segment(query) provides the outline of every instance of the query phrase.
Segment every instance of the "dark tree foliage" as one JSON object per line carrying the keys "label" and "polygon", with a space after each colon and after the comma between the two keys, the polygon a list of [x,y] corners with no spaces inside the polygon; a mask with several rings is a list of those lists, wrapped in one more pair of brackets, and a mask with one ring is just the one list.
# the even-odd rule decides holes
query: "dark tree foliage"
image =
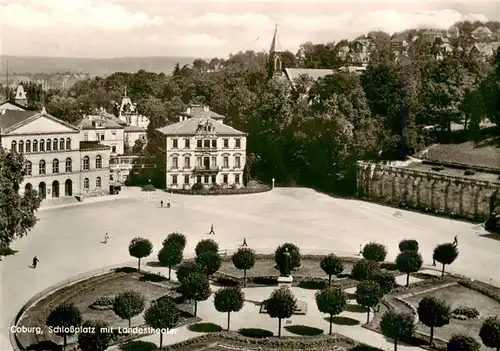
{"label": "dark tree foliage", "polygon": [[379,271],[373,275],[372,279],[380,285],[381,290],[383,294],[387,294],[391,292],[394,288],[396,284],[395,276],[389,272]]}
{"label": "dark tree foliage", "polygon": [[399,248],[400,252],[407,251],[418,251],[419,249],[419,245],[417,241],[413,239],[403,239],[399,244]]}
{"label": "dark tree foliage", "polygon": [[333,316],[337,315],[341,313],[346,309],[347,305],[347,294],[343,290],[336,288],[328,287],[320,291],[315,294],[316,303],[319,310],[321,312],[329,315],[329,326],[330,324],[329,332],[330,336],[332,334],[332,330]]}
{"label": "dark tree foliage", "polygon": [[171,269],[172,267],[181,263],[183,258],[183,248],[178,241],[173,241],[163,246],[160,250],[158,254],[158,260],[161,265],[169,268],[168,275],[168,279],[171,280]]}
{"label": "dark tree foliage", "polygon": [[450,323],[451,317],[451,310],[450,306],[443,300],[430,296],[425,296],[419,303],[417,310],[420,322],[430,328],[430,335],[429,344],[432,345],[435,327],[442,327]]}
{"label": "dark tree foliage", "polygon": [[[285,268],[287,268],[291,271],[295,269],[300,267],[301,263],[301,259],[300,250],[295,244],[291,243],[285,243],[277,248],[275,252],[275,260],[276,264],[282,275],[289,272],[285,272]],[[285,267],[286,257],[285,253],[287,249],[288,251],[289,257],[288,266],[289,267]]]}
{"label": "dark tree foliage", "polygon": [[51,327],[55,327],[66,328],[61,332],[55,334],[63,337],[63,346],[65,350],[67,343],[67,336],[72,335],[71,330],[67,328],[74,328],[79,327],[82,323],[82,317],[81,313],[77,307],[72,303],[63,303],[58,306],[53,310],[49,314],[46,320],[46,325]]}
{"label": "dark tree foliage", "polygon": [[420,254],[416,251],[403,251],[397,256],[396,260],[396,264],[400,272],[407,274],[407,279],[406,286],[409,287],[409,282],[410,274],[418,272],[423,264],[423,260]]}
{"label": "dark tree foliage", "polygon": [[482,345],[472,337],[466,335],[462,335],[458,334],[451,337],[451,338],[448,342],[447,347],[447,351],[479,351]]}
{"label": "dark tree foliage", "polygon": [[334,254],[329,254],[331,255],[326,256],[321,260],[320,265],[321,269],[329,276],[329,286],[331,283],[332,274],[337,276],[340,275],[343,271],[344,270],[344,266],[342,260]]}
{"label": "dark tree foliage", "polygon": [[219,247],[218,243],[211,239],[205,239],[203,240],[199,241],[195,248],[196,257],[197,255],[198,257],[201,253],[208,252],[213,252],[218,253],[219,249]]}
{"label": "dark tree foliage", "polygon": [[480,330],[479,335],[484,345],[490,348],[495,348],[497,351],[500,350],[500,320],[498,316],[494,316],[492,317],[488,317],[483,323]]}
{"label": "dark tree foliage", "polygon": [[[166,329],[168,330],[174,328],[177,324],[179,322],[180,316],[179,310],[172,299],[167,297],[162,297],[151,304],[149,308],[145,311],[144,315],[144,319],[146,323],[150,326],[154,328],[161,329]],[[159,349],[162,349],[163,333],[160,333],[160,342]]]}
{"label": "dark tree foliage", "polygon": [[201,267],[194,262],[190,261],[191,262],[186,262],[181,264],[178,268],[176,273],[177,279],[182,285],[182,282],[186,277],[192,273],[202,273],[203,271]]}
{"label": "dark tree foliage", "polygon": [[154,246],[152,244],[148,239],[137,237],[133,239],[132,240],[129,245],[129,254],[134,257],[138,258],[138,271],[140,271],[140,265],[141,259],[150,255]]}
{"label": "dark tree foliage", "polygon": [[166,246],[172,243],[176,243],[177,244],[184,250],[185,247],[187,242],[185,235],[181,233],[175,232],[169,234],[162,244],[164,246]]}
{"label": "dark tree foliage", "polygon": [[282,319],[290,318],[296,309],[297,307],[297,301],[290,289],[284,287],[275,290],[268,299],[264,302],[266,306],[267,312],[271,318],[278,318],[278,337],[281,336],[281,325]]}
{"label": "dark tree foliage", "polygon": [[229,332],[230,326],[230,316],[231,312],[236,312],[241,310],[244,304],[245,299],[245,295],[239,287],[227,287],[219,290],[215,293],[214,300],[214,305],[217,311],[224,313],[228,313],[227,329]]}
{"label": "dark tree foliage", "polygon": [[82,324],[84,331],[78,335],[78,345],[81,351],[105,351],[109,346],[109,344],[114,334],[106,331],[109,326],[107,322],[101,321],[91,320],[93,321],[87,321]]}
{"label": "dark tree foliage", "polygon": [[371,309],[375,307],[380,301],[383,296],[382,290],[380,286],[377,282],[369,280],[365,280],[358,283],[355,294],[356,301],[359,305],[367,308],[367,324],[369,321],[370,313]]}
{"label": "dark tree foliage", "polygon": [[367,260],[380,262],[384,261],[387,255],[387,250],[385,246],[374,242],[370,242],[364,246],[362,253],[363,257]]}
{"label": "dark tree foliage", "polygon": [[203,252],[196,256],[195,260],[196,264],[200,266],[205,273],[209,276],[213,274],[218,271],[221,266],[222,261],[218,253],[211,251]]}
{"label": "dark tree foliage", "polygon": [[236,268],[244,271],[244,286],[246,286],[246,276],[247,270],[252,268],[255,264],[255,252],[251,249],[243,247],[238,249],[236,253],[231,258],[233,263]]}
{"label": "dark tree foliage", "polygon": [[122,319],[127,319],[130,327],[131,327],[131,319],[140,314],[144,310],[145,306],[145,300],[144,296],[137,292],[133,291],[126,291],[116,296],[113,302],[113,310],[116,315]]}
{"label": "dark tree foliage", "polygon": [[433,253],[433,259],[442,264],[442,276],[444,276],[445,265],[449,265],[455,261],[458,256],[458,250],[457,246],[453,243],[445,243],[436,246]]}
{"label": "dark tree foliage", "polygon": [[196,318],[197,312],[197,303],[200,301],[204,301],[208,299],[211,295],[211,291],[209,281],[206,275],[198,273],[191,273],[181,282],[180,291],[185,298],[190,300],[194,300],[194,315]]}
{"label": "dark tree foliage", "polygon": [[352,269],[351,274],[352,279],[359,280],[357,281],[371,280],[374,275],[378,273],[380,269],[376,261],[361,260],[361,261],[356,262]]}
{"label": "dark tree foliage", "polygon": [[23,181],[26,174],[25,161],[24,157],[20,154],[16,152],[7,151],[0,147],[0,247],[8,247],[15,239],[23,237],[34,227],[38,219],[36,218],[35,213],[39,208],[41,201],[36,191],[32,189],[25,190],[24,194],[20,194],[20,185]]}
{"label": "dark tree foliage", "polygon": [[399,313],[388,311],[382,317],[380,324],[380,328],[383,335],[394,340],[394,350],[397,351],[398,340],[404,342],[408,340],[412,337],[415,330],[414,319],[413,315],[409,314]]}

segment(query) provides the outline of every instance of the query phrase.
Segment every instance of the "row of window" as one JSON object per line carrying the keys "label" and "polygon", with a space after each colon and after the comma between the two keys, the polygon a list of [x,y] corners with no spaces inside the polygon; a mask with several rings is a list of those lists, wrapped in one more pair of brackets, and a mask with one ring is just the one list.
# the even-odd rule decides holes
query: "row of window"
{"label": "row of window", "polygon": [[[200,148],[203,147],[208,148],[212,147],[213,148],[217,148],[217,139],[205,139],[203,140],[199,139],[198,138],[196,147]],[[223,138],[223,147],[225,148],[229,148],[229,139],[225,138],[224,140]],[[190,139],[184,139],[184,148],[190,148]],[[241,148],[241,139],[235,139],[235,148]],[[173,139],[172,141],[173,145],[173,148],[178,148],[179,143],[178,139]]]}
{"label": "row of window", "polygon": [[[197,179],[197,183],[211,184],[215,184],[216,182],[216,175],[203,175],[205,176],[198,175],[196,181]],[[178,182],[178,175],[172,175],[172,184],[177,186]],[[190,182],[190,175],[184,175],[184,184],[189,184]],[[228,184],[228,174],[223,174],[223,179],[222,183],[224,184]],[[235,184],[240,184],[240,174],[236,174],[234,175],[235,179]]]}
{"label": "row of window", "polygon": [[[39,160],[38,173],[40,175],[46,175],[46,160]],[[54,159],[52,162],[52,174],[59,174],[59,165],[60,163],[58,159]],[[72,158],[66,158],[65,163],[65,173],[72,173]],[[83,159],[83,170],[90,170],[90,159],[87,155]],[[102,169],[102,157],[97,154],[95,162],[95,169]],[[26,175],[31,176],[32,174],[32,163],[28,161],[26,164]]]}
{"label": "row of window", "polygon": [[[84,181],[83,185],[84,189],[88,190],[90,187],[90,182],[89,178],[85,178]],[[97,177],[96,180],[96,187],[99,188],[101,187],[102,183],[101,177]]]}
{"label": "row of window", "polygon": [[[203,157],[196,157],[196,167],[215,168],[217,167],[217,157],[210,157],[212,158],[207,157],[201,158]],[[241,168],[241,156],[234,156],[234,168]],[[184,168],[191,168],[191,158],[188,156],[184,156]],[[178,157],[174,156],[172,159],[172,169],[179,169],[178,161]],[[223,168],[229,168],[229,157],[224,155],[223,160]]]}
{"label": "row of window", "polygon": [[45,139],[35,140],[25,140],[27,141],[20,140],[19,142],[15,141],[12,141],[11,146],[11,150],[16,151],[20,153],[43,152],[48,151],[56,151],[60,150],[62,151],[67,150],[71,150],[71,138],[65,138],[67,139],[62,138],[58,139],[57,138],[44,140]]}

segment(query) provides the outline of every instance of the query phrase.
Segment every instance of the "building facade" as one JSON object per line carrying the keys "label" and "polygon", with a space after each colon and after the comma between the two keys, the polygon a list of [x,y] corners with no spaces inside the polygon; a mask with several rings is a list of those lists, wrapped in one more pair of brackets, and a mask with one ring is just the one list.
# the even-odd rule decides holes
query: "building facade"
{"label": "building facade", "polygon": [[3,148],[16,151],[23,154],[26,160],[26,175],[21,186],[21,191],[30,188],[36,190],[42,199],[65,197],[103,195],[109,193],[109,170],[110,148],[97,142],[80,142],[80,129],[49,115],[44,109],[40,112],[34,111],[18,111],[4,110],[0,116],[0,141]]}
{"label": "building facade", "polygon": [[145,141],[147,128],[149,124],[149,118],[138,113],[137,108],[137,104],[132,102],[125,92],[125,95],[122,99],[121,103],[118,108],[118,117],[122,123],[125,128],[125,135],[124,139],[126,147],[132,148],[137,140],[141,139]]}
{"label": "building facade", "polygon": [[97,141],[101,144],[109,146],[111,151],[111,156],[124,155],[124,127],[120,125],[111,119],[98,115],[87,115],[81,120],[75,123],[76,127],[81,130],[81,141]]}
{"label": "building facade", "polygon": [[207,106],[191,105],[186,112],[179,117],[179,122],[156,130],[161,136],[162,143],[159,147],[160,168],[164,177],[166,188],[171,189],[188,189],[198,183],[206,187],[217,185],[224,187],[243,187],[243,173],[246,161],[246,133],[239,131],[223,123],[224,117],[210,110]]}

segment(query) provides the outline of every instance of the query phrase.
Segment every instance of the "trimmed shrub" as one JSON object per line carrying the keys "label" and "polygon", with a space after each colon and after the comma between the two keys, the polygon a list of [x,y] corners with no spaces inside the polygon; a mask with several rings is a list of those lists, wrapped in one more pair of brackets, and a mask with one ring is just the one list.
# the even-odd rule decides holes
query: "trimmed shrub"
{"label": "trimmed shrub", "polygon": [[370,280],[379,270],[378,264],[374,261],[362,260],[356,263],[353,267],[351,273],[351,278],[359,281]]}
{"label": "trimmed shrub", "polygon": [[219,247],[218,243],[211,239],[204,239],[197,243],[195,250],[196,256],[198,256],[205,252],[213,252],[218,253],[219,249]]}
{"label": "trimmed shrub", "polygon": [[484,345],[488,347],[493,348],[500,349],[500,320],[497,316],[487,318],[485,321],[484,321],[480,330],[479,335]]}
{"label": "trimmed shrub", "polygon": [[367,260],[380,262],[384,261],[387,255],[387,249],[384,245],[373,242],[370,242],[364,246],[362,253],[363,257]]}
{"label": "trimmed shrub", "polygon": [[423,264],[423,260],[421,255],[416,251],[403,251],[397,256],[396,261],[396,265],[398,266],[398,270],[403,273],[407,274],[406,288],[409,284],[410,274],[418,272]]}
{"label": "trimmed shrub", "polygon": [[479,342],[478,342],[473,338],[469,336],[465,335],[458,334],[453,336],[452,336],[447,345],[447,351],[479,351],[481,346]]}
{"label": "trimmed shrub", "polygon": [[432,345],[433,338],[434,334],[434,328],[438,327],[442,327],[450,323],[451,314],[450,310],[450,306],[443,300],[430,296],[426,296],[420,300],[417,310],[418,315],[421,322],[425,325],[430,328],[430,335],[429,344]]}
{"label": "trimmed shrub", "polygon": [[231,259],[234,266],[238,269],[243,270],[244,276],[243,280],[244,282],[244,286],[246,286],[246,276],[247,270],[252,268],[255,264],[256,257],[254,251],[245,247],[243,247],[238,249],[236,253],[234,253]]}
{"label": "trimmed shrub", "polygon": [[102,310],[112,309],[114,298],[110,297],[101,297],[97,299],[96,299],[89,307],[93,309]]}
{"label": "trimmed shrub", "polygon": [[205,273],[209,276],[215,273],[220,269],[222,261],[218,253],[211,251],[205,251],[196,256],[195,260],[196,264],[200,266]]}
{"label": "trimmed shrub", "polygon": [[464,316],[468,318],[466,319],[474,319],[478,318],[480,314],[477,308],[465,306],[460,306],[458,307],[452,311],[452,314],[456,316]]}
{"label": "trimmed shrub", "polygon": [[278,278],[274,276],[258,276],[260,277],[256,277],[252,278],[252,282],[256,284],[262,285],[266,285],[268,286],[273,285],[277,285],[278,283]]}
{"label": "trimmed shrub", "polygon": [[449,265],[455,261],[458,256],[458,250],[456,245],[452,243],[445,243],[436,246],[433,253],[433,259],[442,264],[442,277],[444,276],[445,266]]}
{"label": "trimmed shrub", "polygon": [[281,336],[281,325],[282,319],[290,318],[294,312],[297,308],[297,301],[290,289],[283,287],[282,288],[276,289],[271,295],[264,303],[267,310],[268,315],[272,318],[278,318],[278,337]]}
{"label": "trimmed shrub", "polygon": [[78,345],[81,351],[103,351],[107,349],[113,337],[113,334],[103,331],[109,328],[109,324],[103,321],[96,321],[87,321],[82,324],[83,329],[85,332],[80,333],[78,336]]}
{"label": "trimmed shrub", "polygon": [[367,308],[367,323],[369,323],[369,320],[371,308],[374,308],[379,302],[383,295],[380,285],[376,281],[367,280],[360,282],[357,286],[355,294],[356,298],[356,301],[359,305]]}
{"label": "trimmed shrub", "polygon": [[184,234],[176,232],[172,232],[174,233],[170,233],[167,237],[162,243],[163,246],[167,246],[168,244],[175,243],[177,244],[184,250],[187,243],[187,240]]}
{"label": "trimmed shrub", "polygon": [[122,319],[128,320],[128,326],[131,327],[131,319],[140,314],[144,310],[145,306],[145,300],[144,296],[139,293],[132,291],[125,291],[116,296],[113,302],[113,310],[116,315]]}
{"label": "trimmed shrub", "polygon": [[65,302],[61,304],[51,311],[48,316],[46,320],[46,326],[57,328],[58,327],[63,328],[61,333],[56,333],[56,335],[63,337],[64,347],[66,347],[67,343],[67,336],[75,334],[70,330],[80,326],[82,322],[82,318],[81,313],[74,303]]}
{"label": "trimmed shrub", "polygon": [[412,314],[399,313],[388,311],[382,317],[380,323],[380,328],[383,335],[394,340],[395,349],[397,349],[397,344],[399,341],[406,342],[412,337],[415,330],[414,317]]}
{"label": "trimmed shrub", "polygon": [[239,330],[239,334],[246,337],[260,339],[272,337],[274,335],[271,331],[263,329],[257,328],[243,328]]}
{"label": "trimmed shrub", "polygon": [[227,330],[231,329],[230,328],[230,316],[231,312],[236,312],[241,310],[244,304],[245,299],[245,295],[239,287],[220,288],[215,294],[214,299],[214,306],[218,312],[228,313],[228,319]]}
{"label": "trimmed shrub", "polygon": [[329,279],[328,285],[329,284],[330,286],[331,282],[332,275],[336,275],[336,276],[340,275],[343,271],[344,270],[344,266],[342,260],[334,254],[330,254],[322,259],[320,263],[320,266],[323,271],[328,275]]}
{"label": "trimmed shrub", "polygon": [[379,284],[382,292],[384,295],[389,293],[395,288],[396,284],[395,276],[392,274],[388,272],[378,271],[380,272],[376,272],[373,276],[373,280]]}
{"label": "trimmed shrub", "polygon": [[192,274],[193,273],[197,273],[202,272],[202,268],[194,262],[185,262],[179,266],[176,273],[177,277],[177,279],[182,285],[182,283],[188,275]]}
{"label": "trimmed shrub", "polygon": [[140,271],[140,265],[141,259],[150,255],[152,251],[153,247],[153,246],[150,240],[144,238],[138,237],[137,237],[133,239],[132,240],[129,245],[129,252],[130,256],[132,256],[138,259],[138,271]]}
{"label": "trimmed shrub", "polygon": [[403,239],[399,244],[399,248],[400,252],[409,251],[418,251],[419,249],[419,245],[417,241],[413,239]]}
{"label": "trimmed shrub", "polygon": [[321,290],[327,287],[328,285],[325,281],[317,280],[303,280],[298,283],[298,285],[299,287],[304,289],[313,290]]}

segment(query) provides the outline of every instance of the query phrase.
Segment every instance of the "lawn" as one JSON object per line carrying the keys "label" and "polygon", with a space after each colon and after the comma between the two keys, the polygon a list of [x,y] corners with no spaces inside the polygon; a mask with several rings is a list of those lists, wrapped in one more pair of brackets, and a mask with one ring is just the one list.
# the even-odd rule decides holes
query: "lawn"
{"label": "lawn", "polygon": [[[107,322],[114,327],[124,327],[128,326],[128,321],[120,319],[112,310],[96,310],[89,307],[95,300],[101,297],[113,297],[119,293],[128,290],[132,290],[141,294],[145,297],[146,303],[146,309],[152,301],[164,295],[174,293],[169,289],[175,286],[166,282],[161,284],[148,282],[138,280],[142,276],[138,273],[118,273],[112,272],[101,276],[95,277],[73,285],[66,287],[43,299],[27,310],[25,314],[19,323],[19,326],[44,326],[47,315],[52,309],[61,303],[68,300],[74,303],[78,308],[82,314],[83,320],[102,320]],[[43,335],[36,336],[35,334],[27,333],[18,334],[18,338],[23,346],[27,346],[39,343],[40,341],[49,340],[62,344],[62,338],[50,333],[45,329]],[[142,314],[132,319],[132,326],[144,324],[144,320]],[[76,337],[68,338],[68,343],[72,342],[76,342]]]}
{"label": "lawn", "polygon": [[[444,300],[451,305],[452,310],[460,306],[474,307],[479,311],[480,315],[478,319],[460,320],[452,319],[449,325],[435,329],[435,336],[440,339],[449,340],[452,335],[460,333],[469,335],[479,340],[478,334],[481,326],[485,319],[491,316],[495,316],[500,315],[500,304],[488,297],[474,290],[458,285],[453,286],[414,296],[407,298],[406,301],[417,307],[420,300],[426,296],[433,296]],[[427,334],[429,334],[429,328],[420,323],[418,323],[417,331]]]}
{"label": "lawn", "polygon": [[[299,276],[319,278],[327,278],[327,276],[320,267],[320,261],[318,260],[302,259],[302,264],[300,268],[292,272],[292,276]],[[279,276],[279,272],[275,267],[275,261],[272,259],[257,259],[253,268],[247,271],[247,277],[270,276]],[[236,269],[231,260],[223,261],[219,272],[238,278],[243,278],[243,270]],[[344,274],[348,274],[351,272],[353,264],[351,263],[344,263]],[[332,279],[337,279],[336,277],[332,277]]]}

